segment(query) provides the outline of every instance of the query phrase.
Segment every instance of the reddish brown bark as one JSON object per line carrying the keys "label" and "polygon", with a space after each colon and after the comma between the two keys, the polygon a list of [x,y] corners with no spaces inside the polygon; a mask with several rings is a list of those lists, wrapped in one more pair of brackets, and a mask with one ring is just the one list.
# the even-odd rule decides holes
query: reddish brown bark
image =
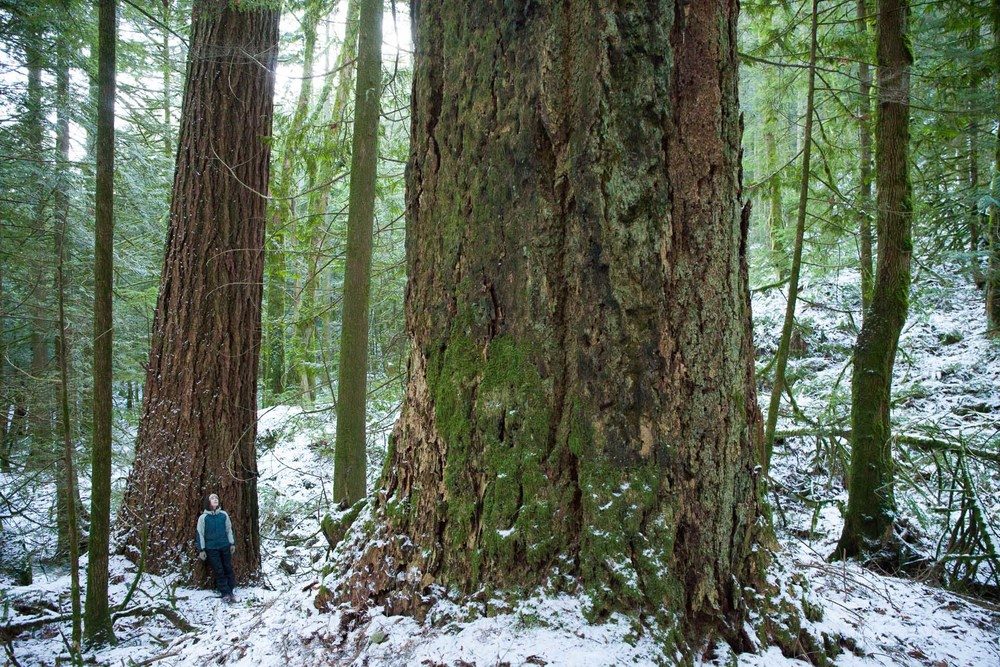
{"label": "reddish brown bark", "polygon": [[279,12],[259,4],[246,12],[228,0],[199,0],[194,3],[191,40],[165,260],[154,323],[136,457],[118,523],[134,556],[149,532],[147,565],[153,572],[178,565],[178,552],[193,541],[196,520],[206,493],[217,492],[231,517],[236,539],[235,570],[242,581],[259,568],[259,548],[255,445],[256,427],[256,386],[260,340],[265,196],[268,189],[270,137]]}

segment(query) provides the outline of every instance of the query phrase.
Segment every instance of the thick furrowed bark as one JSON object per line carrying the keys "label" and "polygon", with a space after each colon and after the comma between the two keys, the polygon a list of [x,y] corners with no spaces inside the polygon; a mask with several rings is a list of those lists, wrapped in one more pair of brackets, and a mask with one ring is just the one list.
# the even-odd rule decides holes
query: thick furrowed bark
{"label": "thick furrowed bark", "polygon": [[716,631],[737,638],[746,610],[742,587],[758,587],[767,550],[758,550],[760,509],[756,466],[761,423],[755,397],[739,176],[740,127],[736,83],[736,4],[727,2],[534,5],[499,3],[418,2],[413,9],[416,42],[411,154],[408,168],[407,325],[412,343],[406,396],[379,498],[380,536],[353,567],[342,595],[361,607],[374,603],[420,615],[433,582],[464,591],[552,584],[587,588],[597,617],[616,609],[682,619],[683,631],[693,637]]}
{"label": "thick furrowed bark", "polygon": [[148,569],[154,572],[179,565],[178,553],[193,542],[195,525],[205,493],[217,492],[232,519],[238,549],[233,566],[242,581],[260,567],[256,482],[256,385],[259,354],[265,196],[268,190],[269,144],[278,31],[278,10],[265,7],[244,11],[226,0],[197,0],[193,9],[192,33],[165,261],[154,324],[135,462],[119,517],[119,528],[126,533],[130,555],[137,556],[144,534],[149,531]]}

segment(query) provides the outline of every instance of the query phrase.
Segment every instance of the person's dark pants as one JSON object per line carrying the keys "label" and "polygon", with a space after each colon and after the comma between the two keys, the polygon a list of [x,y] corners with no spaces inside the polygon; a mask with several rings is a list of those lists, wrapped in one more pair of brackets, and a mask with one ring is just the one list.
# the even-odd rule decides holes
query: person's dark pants
{"label": "person's dark pants", "polygon": [[232,558],[230,548],[227,547],[222,549],[206,549],[207,559],[216,577],[216,587],[219,593],[223,596],[232,594],[235,583],[235,578],[232,566]]}

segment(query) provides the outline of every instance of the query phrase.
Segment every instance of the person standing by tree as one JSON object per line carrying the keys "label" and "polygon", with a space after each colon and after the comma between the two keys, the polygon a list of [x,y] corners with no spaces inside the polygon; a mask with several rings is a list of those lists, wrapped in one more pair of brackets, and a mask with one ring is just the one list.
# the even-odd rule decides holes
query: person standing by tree
{"label": "person standing by tree", "polygon": [[199,517],[196,530],[196,545],[199,551],[199,558],[203,561],[207,560],[213,571],[216,581],[216,588],[225,602],[234,602],[233,589],[235,585],[235,577],[232,565],[232,556],[235,551],[235,541],[229,515],[221,507],[218,495],[213,493],[206,498],[205,509]]}

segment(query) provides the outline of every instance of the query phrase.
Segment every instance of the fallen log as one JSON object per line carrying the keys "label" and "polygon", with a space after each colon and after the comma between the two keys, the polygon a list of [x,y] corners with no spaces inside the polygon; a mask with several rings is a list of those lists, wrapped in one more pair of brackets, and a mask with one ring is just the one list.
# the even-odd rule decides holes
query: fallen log
{"label": "fallen log", "polygon": [[[942,451],[952,453],[962,453],[975,458],[1000,464],[1000,453],[990,451],[975,447],[962,446],[951,442],[918,436],[903,434],[897,434],[892,437],[896,442],[910,446],[923,451]],[[800,429],[796,430],[780,431],[775,434],[776,439],[795,437],[834,437],[851,440],[852,434],[851,430],[835,429]]]}

